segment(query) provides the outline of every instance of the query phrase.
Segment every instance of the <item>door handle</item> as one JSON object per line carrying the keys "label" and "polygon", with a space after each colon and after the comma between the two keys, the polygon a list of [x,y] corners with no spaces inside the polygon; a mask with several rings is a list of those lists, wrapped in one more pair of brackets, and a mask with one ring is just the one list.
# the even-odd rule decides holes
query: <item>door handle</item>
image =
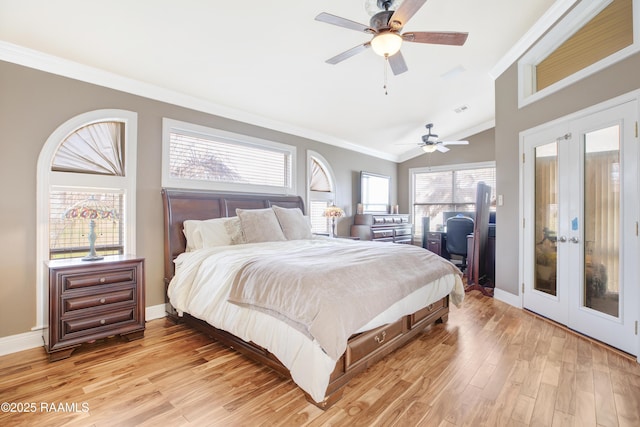
{"label": "door handle", "polygon": [[560,236],[558,239],[559,242],[566,242],[567,240],[566,236]]}
{"label": "door handle", "polygon": [[576,237],[572,237],[568,240],[571,242],[576,244],[579,243],[579,239]]}

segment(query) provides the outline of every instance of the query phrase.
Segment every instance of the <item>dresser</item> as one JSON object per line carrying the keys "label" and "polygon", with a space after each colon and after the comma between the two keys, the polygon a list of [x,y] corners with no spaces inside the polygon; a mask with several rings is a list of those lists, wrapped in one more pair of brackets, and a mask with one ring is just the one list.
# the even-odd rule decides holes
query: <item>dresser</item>
{"label": "dresser", "polygon": [[354,217],[354,223],[351,227],[351,236],[360,238],[362,240],[387,241],[397,243],[412,244],[413,225],[410,222],[408,214],[356,214]]}
{"label": "dresser", "polygon": [[50,361],[62,359],[70,356],[73,351],[83,343],[115,335],[120,335],[130,340],[143,337],[145,328],[145,302],[144,259],[126,255],[108,256],[98,261],[83,261],[78,258],[74,259],[52,260],[46,263],[49,273],[49,281],[45,297],[46,305],[45,319],[48,323],[43,332],[44,346]]}

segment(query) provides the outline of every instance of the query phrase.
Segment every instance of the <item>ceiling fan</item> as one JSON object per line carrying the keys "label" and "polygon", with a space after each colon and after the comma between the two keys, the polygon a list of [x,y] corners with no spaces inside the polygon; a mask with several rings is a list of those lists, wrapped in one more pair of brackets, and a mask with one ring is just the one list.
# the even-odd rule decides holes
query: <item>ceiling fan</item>
{"label": "ceiling fan", "polygon": [[464,32],[409,32],[401,33],[401,31],[410,18],[423,6],[426,0],[366,0],[365,5],[369,10],[374,1],[380,11],[374,14],[370,19],[369,26],[324,12],[317,15],[315,20],[373,35],[371,40],[339,54],[327,60],[328,64],[336,64],[366,50],[370,47],[378,54],[388,60],[393,73],[397,75],[406,72],[408,69],[400,50],[401,45],[403,41],[408,42],[462,46],[469,35]]}
{"label": "ceiling fan", "polygon": [[451,150],[445,146],[450,145],[467,145],[470,143],[466,140],[458,141],[441,141],[437,139],[438,135],[432,133],[433,124],[430,123],[425,126],[429,132],[427,134],[422,136],[422,142],[417,145],[424,151],[428,153],[431,153],[437,150],[443,153]]}

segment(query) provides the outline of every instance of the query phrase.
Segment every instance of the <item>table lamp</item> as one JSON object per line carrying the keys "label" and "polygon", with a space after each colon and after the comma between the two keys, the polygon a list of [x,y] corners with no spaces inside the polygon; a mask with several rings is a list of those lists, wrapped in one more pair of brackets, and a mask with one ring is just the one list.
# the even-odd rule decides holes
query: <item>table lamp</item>
{"label": "table lamp", "polygon": [[112,207],[103,204],[92,195],[88,198],[75,204],[64,212],[64,217],[68,219],[89,221],[89,232],[88,236],[89,244],[89,253],[81,259],[84,261],[94,261],[103,259],[104,257],[96,254],[95,248],[95,244],[97,236],[95,230],[96,220],[108,220],[117,221],[118,217],[116,212]]}

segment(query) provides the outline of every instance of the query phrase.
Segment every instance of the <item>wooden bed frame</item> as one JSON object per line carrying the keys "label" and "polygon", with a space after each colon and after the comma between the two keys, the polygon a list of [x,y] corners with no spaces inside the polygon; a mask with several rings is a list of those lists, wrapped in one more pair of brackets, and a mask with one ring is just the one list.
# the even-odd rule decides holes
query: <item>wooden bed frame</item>
{"label": "wooden bed frame", "polygon": [[[298,196],[293,196],[235,193],[220,193],[163,189],[162,193],[164,210],[165,240],[164,246],[165,262],[165,290],[174,274],[174,259],[186,249],[186,241],[183,231],[183,221],[189,219],[201,220],[214,218],[235,216],[235,208],[248,209],[257,209],[270,207],[274,205],[287,208],[298,207],[304,212],[303,200]],[[446,297],[414,313],[406,316],[393,323],[351,337],[348,342],[348,348],[338,361],[330,379],[323,402],[316,402],[305,392],[306,397],[310,402],[324,410],[340,399],[344,389],[349,380],[404,344],[420,333],[426,327],[434,323],[447,322],[450,300]],[[276,357],[260,346],[243,340],[223,330],[218,329],[201,320],[186,314],[179,318],[166,297],[167,316],[175,321],[183,321],[188,325],[203,332],[222,343],[242,353],[253,360],[266,365],[288,378],[290,374],[288,370]]]}

